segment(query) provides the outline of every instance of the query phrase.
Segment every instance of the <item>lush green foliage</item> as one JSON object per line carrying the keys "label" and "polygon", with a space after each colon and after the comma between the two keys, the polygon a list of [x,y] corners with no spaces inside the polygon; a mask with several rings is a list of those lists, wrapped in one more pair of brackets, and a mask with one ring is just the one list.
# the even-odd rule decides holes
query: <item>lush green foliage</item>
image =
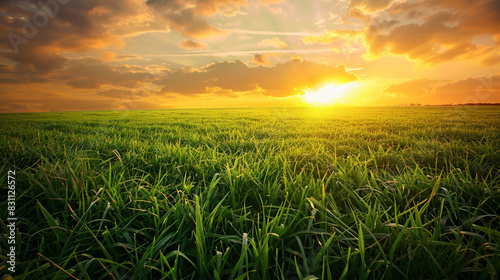
{"label": "lush green foliage", "polygon": [[[1,184],[6,186],[7,170],[17,170],[18,262],[16,279],[252,279],[497,279],[500,268],[500,171],[500,110],[493,107],[347,108],[325,108],[180,110],[115,112],[78,112],[1,115]],[[2,217],[6,217],[6,192],[3,188],[0,204]],[[6,239],[1,239],[1,259],[6,260]],[[6,223],[3,219],[0,225],[6,232]]]}

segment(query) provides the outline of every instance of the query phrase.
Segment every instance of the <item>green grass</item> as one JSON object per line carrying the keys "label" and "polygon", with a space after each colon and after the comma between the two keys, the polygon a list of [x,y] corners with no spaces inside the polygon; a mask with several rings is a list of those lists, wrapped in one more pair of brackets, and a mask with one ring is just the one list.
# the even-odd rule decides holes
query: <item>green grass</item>
{"label": "green grass", "polygon": [[[16,170],[18,231],[16,244],[18,264],[14,279],[377,279],[497,279],[500,268],[500,140],[500,107],[423,107],[419,108],[322,108],[186,110],[111,112],[77,112],[0,115],[1,132],[0,139],[2,197],[0,203],[2,231],[6,232],[6,190],[7,170]],[[6,273],[7,243],[4,237],[0,242],[0,272]]]}

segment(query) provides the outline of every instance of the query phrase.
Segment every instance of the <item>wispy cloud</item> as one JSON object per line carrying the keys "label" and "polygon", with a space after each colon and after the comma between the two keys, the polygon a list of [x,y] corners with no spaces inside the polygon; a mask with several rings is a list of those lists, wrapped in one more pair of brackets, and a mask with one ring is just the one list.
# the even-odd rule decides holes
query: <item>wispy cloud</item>
{"label": "wispy cloud", "polygon": [[231,33],[238,34],[245,34],[266,35],[274,35],[279,36],[277,35],[288,36],[319,36],[323,33],[317,32],[295,32],[281,31],[261,30],[252,30],[233,28],[235,29],[224,29],[227,31]]}
{"label": "wispy cloud", "polygon": [[[321,49],[279,49],[257,50],[228,51],[217,51],[211,50],[190,52],[176,53],[161,54],[147,55],[141,55],[147,57],[185,57],[208,56],[219,56],[223,57],[228,56],[252,56],[257,53],[271,53],[275,52],[284,53],[299,53],[303,54],[312,53],[329,52],[333,52],[333,48],[325,48]],[[357,51],[361,49],[355,48],[345,48],[343,49],[335,49],[336,52],[341,51]]]}

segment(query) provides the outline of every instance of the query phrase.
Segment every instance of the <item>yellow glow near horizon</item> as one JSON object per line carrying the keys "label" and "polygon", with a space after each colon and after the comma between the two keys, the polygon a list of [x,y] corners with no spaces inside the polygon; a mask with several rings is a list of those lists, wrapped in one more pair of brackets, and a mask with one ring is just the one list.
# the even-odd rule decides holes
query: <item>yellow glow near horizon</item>
{"label": "yellow glow near horizon", "polygon": [[340,84],[341,85],[331,83],[323,86],[318,87],[312,90],[305,90],[305,94],[300,98],[309,104],[318,105],[333,104],[340,100],[350,90],[357,86],[357,83],[351,82],[352,83]]}

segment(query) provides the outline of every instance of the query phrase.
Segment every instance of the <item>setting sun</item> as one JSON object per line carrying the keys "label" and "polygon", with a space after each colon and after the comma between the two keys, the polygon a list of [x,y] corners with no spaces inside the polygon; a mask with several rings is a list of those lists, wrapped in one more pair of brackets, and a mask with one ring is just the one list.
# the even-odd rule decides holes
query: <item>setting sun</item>
{"label": "setting sun", "polygon": [[356,86],[357,83],[351,82],[353,83],[339,84],[341,85],[331,83],[326,85],[317,87],[316,89],[310,90],[305,90],[305,94],[301,97],[304,101],[310,104],[319,105],[330,104],[339,102],[344,96],[347,93]]}

